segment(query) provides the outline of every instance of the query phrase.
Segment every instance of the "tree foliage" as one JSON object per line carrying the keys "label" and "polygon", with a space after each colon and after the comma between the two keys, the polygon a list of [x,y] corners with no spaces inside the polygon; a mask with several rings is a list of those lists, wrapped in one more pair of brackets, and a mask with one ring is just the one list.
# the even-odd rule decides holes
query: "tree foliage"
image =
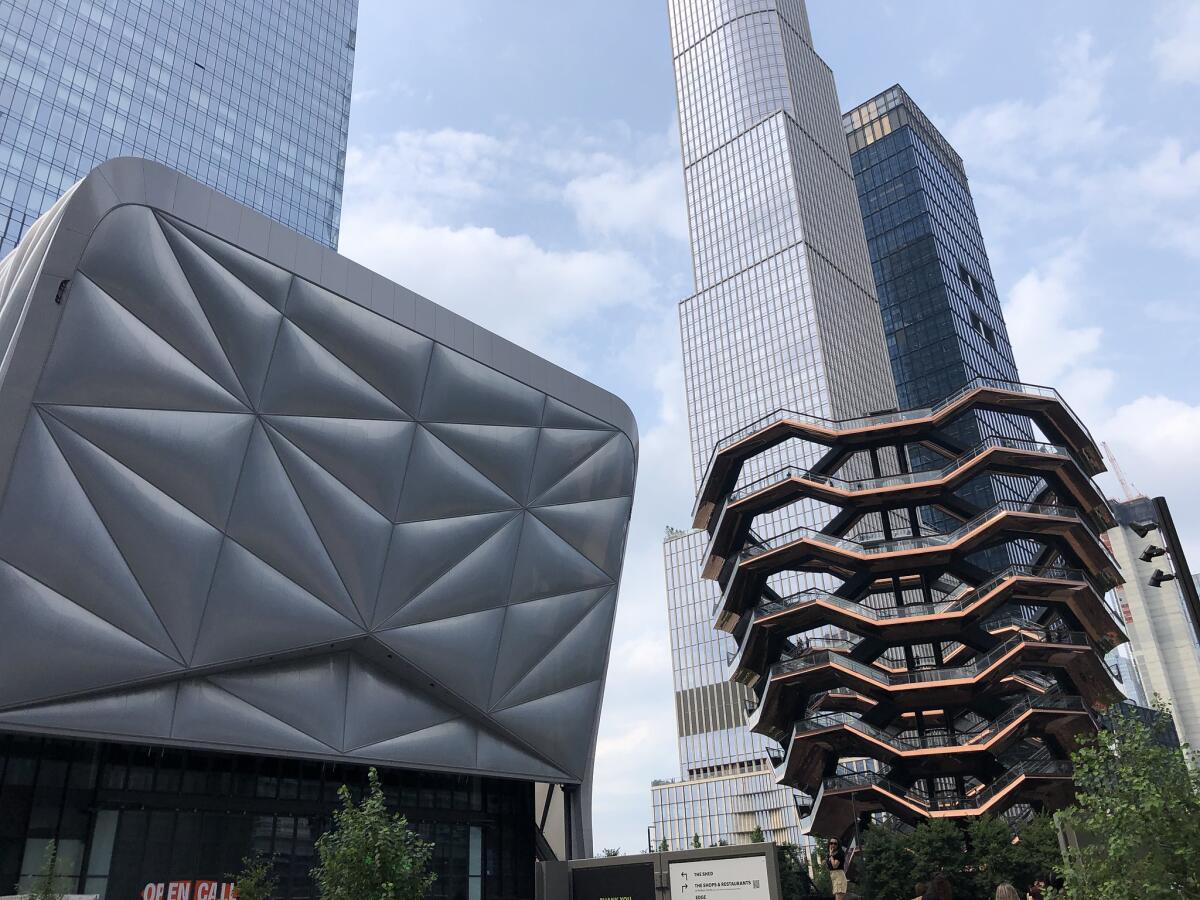
{"label": "tree foliage", "polygon": [[800,900],[813,894],[814,890],[803,855],[798,847],[787,842],[776,845],[776,854],[782,900]]}
{"label": "tree foliage", "polygon": [[659,841],[658,846],[658,852],[669,852],[669,843],[667,839],[664,838]]}
{"label": "tree foliage", "polygon": [[755,826],[750,836],[750,843],[761,843],[765,841],[765,837],[761,827]]}
{"label": "tree foliage", "polygon": [[951,883],[956,900],[991,900],[997,885],[1008,882],[1025,888],[1037,877],[1051,871],[1059,862],[1058,845],[1054,824],[1048,817],[1040,816],[1024,824],[1016,841],[1011,828],[1005,820],[993,817],[981,817],[973,820],[964,828],[946,819],[930,820],[907,834],[879,827],[869,829],[865,836],[866,880],[861,887],[871,900],[890,900],[913,897],[917,881],[927,881],[940,871]]}
{"label": "tree foliage", "polygon": [[829,872],[827,863],[828,859],[827,846],[822,842],[818,842],[817,847],[811,854],[811,868],[813,875],[813,881],[818,893],[825,895],[832,894],[832,878]]}
{"label": "tree foliage", "polygon": [[236,875],[226,875],[227,879],[233,881],[236,885],[238,900],[270,900],[277,886],[277,882],[270,859],[260,852],[243,858],[241,871]]}
{"label": "tree foliage", "polygon": [[61,900],[63,894],[56,888],[58,861],[57,841],[51,840],[47,845],[44,853],[42,866],[37,876],[28,900]]}
{"label": "tree foliage", "polygon": [[1057,814],[1058,822],[1078,836],[1079,846],[1068,850],[1063,872],[1068,900],[1120,900],[1200,897],[1200,773],[1187,763],[1187,749],[1171,747],[1162,739],[1171,719],[1168,706],[1157,701],[1158,725],[1148,725],[1131,712],[1122,710],[1112,715],[1108,728],[1084,740],[1073,756],[1077,799],[1074,806]]}
{"label": "tree foliage", "polygon": [[700,849],[702,846],[701,840],[697,832],[693,837],[691,846],[695,849]]}
{"label": "tree foliage", "polygon": [[368,793],[358,805],[354,804],[349,790],[344,784],[338,792],[343,807],[334,812],[334,826],[319,838],[315,845],[320,864],[311,873],[323,900],[421,900],[437,876],[427,870],[433,845],[409,829],[406,818],[387,810],[377,771],[373,767],[369,772]]}
{"label": "tree foliage", "polygon": [[620,847],[616,848],[604,848],[602,852],[604,857],[617,857],[621,855]]}

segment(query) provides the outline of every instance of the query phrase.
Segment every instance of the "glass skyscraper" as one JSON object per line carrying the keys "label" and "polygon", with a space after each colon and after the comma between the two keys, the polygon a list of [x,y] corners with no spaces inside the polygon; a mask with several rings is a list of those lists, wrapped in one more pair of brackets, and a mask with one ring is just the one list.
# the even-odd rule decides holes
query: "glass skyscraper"
{"label": "glass skyscraper", "polygon": [[[897,85],[844,114],[843,118],[899,405],[903,410],[931,405],[976,379],[1005,382],[1020,381],[963,160],[902,87]],[[1032,441],[1028,423],[1019,416],[976,410],[945,430],[966,449],[990,437]],[[997,475],[980,478],[966,488],[963,495],[985,509],[998,500],[1027,501],[1016,480]],[[915,448],[909,461],[914,469],[938,467],[945,461]],[[995,562],[1003,555],[1024,562],[1019,544],[986,556]],[[935,527],[950,527],[952,523],[930,510],[922,515]]]}
{"label": "glass skyscraper", "polygon": [[[814,49],[804,0],[670,0],[669,6],[696,290],[680,307],[693,472],[698,484],[715,443],[732,432],[781,407],[837,419],[896,407],[896,399],[833,76]],[[708,538],[702,531],[670,535],[664,544],[681,770],[679,780],[653,787],[656,834],[677,850],[698,836],[702,843],[745,842],[756,826],[771,840],[802,841],[795,793],[772,783],[766,740],[744,728],[746,688],[725,682],[727,655],[736,648],[730,636],[712,630],[712,613],[720,588],[701,577],[701,561]],[[762,536],[795,526],[823,524],[825,509],[805,501],[753,523]],[[812,463],[794,443],[782,446],[745,468],[746,482],[784,465]],[[791,573],[771,581],[773,589],[789,593],[813,581]]]}
{"label": "glass skyscraper", "polygon": [[8,253],[31,223],[76,181],[106,159],[132,154],[167,164],[323,244],[335,248],[338,242],[358,0],[212,0],[0,0],[0,257]]}
{"label": "glass skyscraper", "polygon": [[898,84],[845,114],[844,122],[900,408],[916,408],[935,403],[976,378],[1017,382],[1018,374],[963,161],[902,88]]}

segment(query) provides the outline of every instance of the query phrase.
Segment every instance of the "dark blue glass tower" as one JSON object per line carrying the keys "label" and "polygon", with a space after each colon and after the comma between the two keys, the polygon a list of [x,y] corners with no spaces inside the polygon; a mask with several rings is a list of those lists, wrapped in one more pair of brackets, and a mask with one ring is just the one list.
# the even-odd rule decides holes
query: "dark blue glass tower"
{"label": "dark blue glass tower", "polygon": [[70,186],[106,159],[136,155],[169,165],[322,244],[336,248],[340,219],[358,0],[31,0],[0,2],[0,257],[8,253],[35,219]]}
{"label": "dark blue glass tower", "polygon": [[975,378],[1017,381],[1019,379],[962,159],[898,84],[843,116],[900,407],[919,407],[938,401]]}

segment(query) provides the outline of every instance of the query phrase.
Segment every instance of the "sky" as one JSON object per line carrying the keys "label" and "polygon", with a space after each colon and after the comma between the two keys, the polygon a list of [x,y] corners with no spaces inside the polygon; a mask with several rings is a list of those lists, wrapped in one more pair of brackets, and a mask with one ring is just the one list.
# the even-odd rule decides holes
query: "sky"
{"label": "sky", "polygon": [[[634,852],[646,845],[651,778],[678,776],[661,543],[666,526],[687,527],[692,499],[676,305],[693,290],[665,0],[438,0],[361,0],[340,252],[617,393],[635,410],[641,433],[639,476],[597,750],[594,845]],[[1192,468],[1200,450],[1200,94],[1200,0],[1016,0],[1003,4],[949,0],[808,0],[816,47],[836,75],[844,109],[900,82],[964,157],[1023,381],[1057,386],[1101,441],[1108,442],[1136,490],[1168,497],[1194,567],[1200,569],[1200,482]],[[1118,483],[1104,476],[1110,496],[1122,496]]]}

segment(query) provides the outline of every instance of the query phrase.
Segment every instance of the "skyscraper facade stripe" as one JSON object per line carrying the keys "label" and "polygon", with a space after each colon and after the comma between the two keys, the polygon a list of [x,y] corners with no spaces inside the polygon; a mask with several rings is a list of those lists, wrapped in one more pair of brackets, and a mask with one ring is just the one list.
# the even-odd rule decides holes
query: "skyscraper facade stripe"
{"label": "skyscraper facade stripe", "polygon": [[[814,49],[804,0],[669,0],[669,12],[696,289],[680,308],[693,475],[699,485],[715,445],[729,434],[780,408],[838,418],[894,408],[896,399],[833,75]],[[756,826],[770,839],[802,841],[796,793],[769,786],[767,741],[744,728],[747,689],[725,681],[727,657],[736,649],[730,636],[712,631],[712,611],[721,594],[714,583],[700,579],[707,535],[677,531],[664,543],[682,781],[654,788],[654,816],[659,835],[675,848],[692,842],[746,841]],[[755,531],[768,535],[800,525],[819,525],[828,515],[822,504],[806,500],[754,520]],[[795,442],[756,457],[744,470],[745,482],[788,464],[812,464]],[[784,594],[817,582],[793,572],[772,578],[772,586]]]}
{"label": "skyscraper facade stripe", "polygon": [[164,163],[324,245],[337,248],[356,34],[357,0],[254,0],[195,3],[178,0],[26,0],[0,4],[0,257],[8,253],[35,219],[75,182],[107,159],[134,155]]}

